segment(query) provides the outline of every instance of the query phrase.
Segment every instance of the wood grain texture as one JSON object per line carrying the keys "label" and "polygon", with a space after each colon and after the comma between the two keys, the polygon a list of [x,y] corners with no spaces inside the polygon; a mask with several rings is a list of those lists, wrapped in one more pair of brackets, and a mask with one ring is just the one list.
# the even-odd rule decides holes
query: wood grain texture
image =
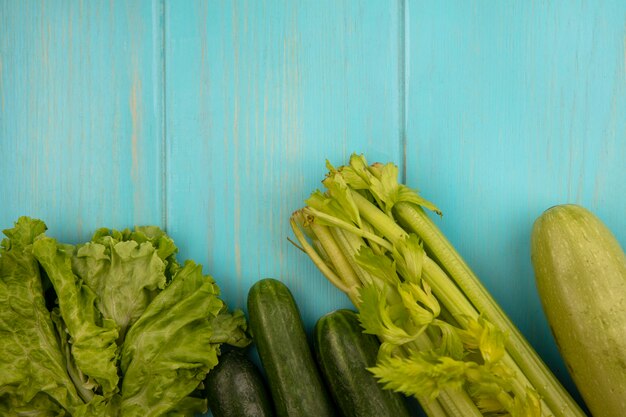
{"label": "wood grain texture", "polygon": [[578,203],[597,213],[614,232],[624,248],[626,244],[626,10],[625,2],[520,2],[512,3],[409,1],[407,12],[407,178],[410,185],[420,188],[424,196],[438,204],[444,214],[437,222],[509,315],[571,391],[575,389],[561,360],[543,314],[536,290],[530,257],[530,233],[533,222],[543,210],[560,203]]}
{"label": "wood grain texture", "polygon": [[21,214],[39,217],[49,225],[53,236],[71,242],[88,239],[96,228],[104,225],[119,228],[140,224],[160,224],[162,216],[162,97],[161,54],[162,38],[160,2],[145,1],[128,2],[18,1],[0,1],[0,162],[1,228],[8,228]]}
{"label": "wood grain texture", "polygon": [[7,228],[20,214],[41,217],[51,226],[51,235],[69,243],[87,239],[97,226],[123,227],[149,223],[164,226],[180,246],[180,257],[197,260],[216,278],[230,307],[244,307],[248,288],[261,277],[276,277],[287,283],[294,293],[309,332],[318,317],[331,309],[349,306],[348,300],[328,283],[307,258],[289,243],[288,217],[323,179],[325,158],[337,165],[345,163],[351,152],[364,152],[370,161],[396,161],[410,184],[440,206],[445,216],[436,221],[518,326],[572,392],[574,388],[554,345],[536,293],[530,258],[530,229],[535,218],[550,205],[567,202],[581,203],[599,215],[626,248],[626,3],[620,0],[560,2],[415,1],[373,2],[364,0],[283,2],[278,0],[196,1],[151,0],[113,1],[0,1],[0,228]]}
{"label": "wood grain texture", "polygon": [[166,12],[167,192],[167,228],[180,246],[182,256],[199,260],[217,280],[229,305],[244,307],[249,286],[259,278],[272,277],[283,280],[293,292],[309,332],[319,316],[335,308],[350,306],[348,299],[327,282],[308,259],[286,240],[291,234],[288,220],[291,213],[304,205],[304,200],[320,183],[326,172],[324,165],[326,157],[334,164],[344,164],[351,152],[367,152],[373,159],[400,160],[398,100],[398,9],[385,3],[374,4],[366,1],[322,2],[243,1],[227,2],[197,1],[181,3],[167,2]]}

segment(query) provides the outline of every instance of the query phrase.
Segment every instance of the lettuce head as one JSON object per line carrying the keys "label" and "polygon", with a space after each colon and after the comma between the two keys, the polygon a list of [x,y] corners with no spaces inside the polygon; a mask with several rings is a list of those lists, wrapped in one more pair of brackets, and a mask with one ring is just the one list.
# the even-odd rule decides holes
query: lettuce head
{"label": "lettuce head", "polygon": [[181,264],[176,260],[177,249],[172,239],[160,228],[153,226],[122,230],[98,229],[90,241],[76,245],[63,244],[46,235],[46,225],[39,220],[21,216],[12,228],[4,231],[5,237],[0,246],[0,387],[0,416],[154,416],[187,415],[207,411],[206,400],[197,395],[208,372],[217,364],[222,343],[242,347],[249,344],[244,314],[239,310],[231,312],[219,297],[219,288],[214,279],[202,272],[202,266],[190,261]]}

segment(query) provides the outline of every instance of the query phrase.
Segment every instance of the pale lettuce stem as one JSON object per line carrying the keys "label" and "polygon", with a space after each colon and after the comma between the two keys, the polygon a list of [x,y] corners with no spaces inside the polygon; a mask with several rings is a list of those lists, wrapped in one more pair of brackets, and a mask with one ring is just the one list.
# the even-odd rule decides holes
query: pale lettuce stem
{"label": "pale lettuce stem", "polygon": [[61,314],[54,310],[50,314],[60,346],[59,346],[65,356],[66,368],[67,372],[75,387],[80,398],[75,398],[72,392],[68,388],[68,392],[71,396],[71,401],[77,403],[81,401],[81,399],[86,403],[90,402],[93,398],[95,394],[90,388],[86,387],[84,382],[85,376],[76,365],[72,358],[69,345],[67,341],[68,334],[65,331],[65,326],[60,315]]}
{"label": "pale lettuce stem", "polygon": [[66,349],[66,357],[67,363],[66,368],[71,379],[73,381],[78,393],[85,403],[87,403],[91,401],[95,395],[92,390],[84,387],[83,375],[81,371],[71,363],[71,356],[69,352],[69,345]]}
{"label": "pale lettuce stem", "polygon": [[516,327],[501,309],[492,297],[452,245],[424,211],[421,207],[401,201],[394,206],[394,212],[399,222],[412,232],[417,234],[424,243],[427,251],[433,258],[456,283],[469,300],[484,317],[502,331],[507,332],[506,347],[511,356],[556,417],[585,417],[584,413],[577,404],[563,387]]}

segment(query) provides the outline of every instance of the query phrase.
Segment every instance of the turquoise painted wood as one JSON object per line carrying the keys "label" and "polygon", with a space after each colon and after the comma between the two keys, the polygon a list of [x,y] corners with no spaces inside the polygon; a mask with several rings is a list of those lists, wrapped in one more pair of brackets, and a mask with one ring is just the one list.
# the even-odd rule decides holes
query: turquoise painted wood
{"label": "turquoise painted wood", "polygon": [[365,153],[371,161],[396,161],[408,183],[439,205],[445,214],[437,222],[516,323],[566,385],[574,391],[548,329],[535,290],[529,252],[530,229],[535,218],[547,207],[562,202],[578,202],[597,212],[626,248],[626,31],[626,3],[619,1],[587,2],[550,2],[416,1],[376,2],[357,0],[311,2],[134,0],[125,2],[73,1],[47,2],[0,0],[0,228],[7,228],[22,213],[39,217],[50,225],[50,234],[70,243],[86,239],[99,225],[119,228],[140,224],[160,224],[177,240],[182,256],[199,261],[216,278],[229,305],[244,308],[248,287],[260,277],[277,277],[291,286],[309,331],[320,314],[349,304],[289,242],[288,218],[325,175],[324,160],[341,165],[353,151]]}
{"label": "turquoise painted wood", "polygon": [[0,156],[0,229],[8,228],[21,214],[39,217],[47,223],[53,235],[65,241],[87,240],[96,228],[102,226],[121,228],[138,223],[161,223],[163,215],[162,133],[163,128],[162,45],[162,13],[158,2],[146,1],[121,2],[21,1],[0,1]]}
{"label": "turquoise painted wood", "polygon": [[575,391],[549,330],[536,291],[530,256],[530,232],[534,221],[543,210],[560,203],[576,203],[586,206],[600,216],[626,248],[626,62],[626,3],[622,1],[602,2],[521,2],[512,3],[409,1],[407,11],[407,93],[406,100],[407,134],[406,158],[408,183],[421,189],[424,196],[436,202],[445,214],[437,222],[497,300],[557,375],[571,391]]}
{"label": "turquoise painted wood", "polygon": [[248,289],[258,278],[271,277],[283,280],[293,292],[309,331],[321,313],[349,305],[347,298],[328,283],[287,239],[291,235],[288,218],[320,183],[325,173],[325,159],[341,165],[352,152],[366,149],[373,157],[384,160],[399,160],[401,155],[398,81],[399,49],[398,10],[384,3],[374,4],[367,1],[338,2],[330,0],[323,2],[170,2],[166,2],[166,63],[167,229],[180,245],[181,254],[202,262],[218,281],[229,304],[244,307]]}

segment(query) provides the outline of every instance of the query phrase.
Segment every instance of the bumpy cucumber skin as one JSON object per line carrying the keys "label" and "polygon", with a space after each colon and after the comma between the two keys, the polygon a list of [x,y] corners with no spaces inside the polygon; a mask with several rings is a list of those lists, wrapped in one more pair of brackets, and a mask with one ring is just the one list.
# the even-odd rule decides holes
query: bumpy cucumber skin
{"label": "bumpy cucumber skin", "polygon": [[249,291],[247,303],[250,329],[267,377],[268,383],[278,417],[336,417],[335,409],[329,394],[326,389],[308,343],[298,308],[290,291],[282,282],[268,277],[255,283]]}
{"label": "bumpy cucumber skin", "polygon": [[378,339],[374,336],[363,333],[356,313],[350,310],[344,309],[334,311],[320,318],[316,324],[314,332],[314,343],[316,358],[326,382],[336,403],[344,417],[410,417],[402,395],[389,390],[384,390],[367,368],[375,365],[379,344]]}
{"label": "bumpy cucumber skin", "polygon": [[611,417],[623,417],[626,413],[626,256],[616,239],[604,224],[591,212],[577,205],[560,205],[548,209],[536,221],[533,228],[531,253],[538,291],[549,323],[560,351],[572,377],[591,412],[594,416]]}
{"label": "bumpy cucumber skin", "polygon": [[274,413],[270,395],[264,383],[261,373],[253,363],[241,352],[233,350],[226,352],[220,356],[218,365],[210,371],[205,381],[208,402],[213,417],[273,417]]}

